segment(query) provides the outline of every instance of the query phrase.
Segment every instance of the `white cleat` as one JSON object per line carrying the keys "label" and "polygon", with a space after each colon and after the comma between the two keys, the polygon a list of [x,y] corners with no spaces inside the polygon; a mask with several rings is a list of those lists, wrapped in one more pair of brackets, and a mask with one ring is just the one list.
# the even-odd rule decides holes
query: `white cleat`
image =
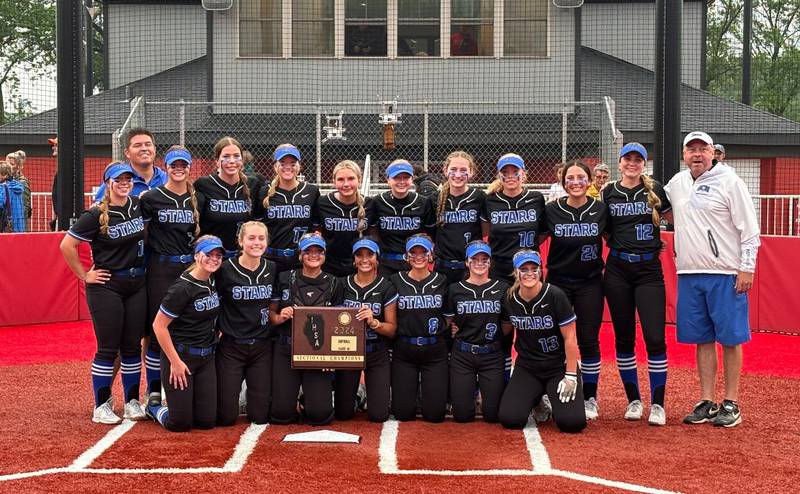
{"label": "white cleat", "polygon": [[666,423],[666,415],[665,411],[663,407],[657,404],[652,404],[650,412],[648,422],[650,425],[657,426],[664,426]]}
{"label": "white cleat", "polygon": [[122,419],[113,412],[112,401],[110,398],[109,400],[94,409],[92,420],[93,422],[102,424],[115,425],[121,423]]}
{"label": "white cleat", "polygon": [[628,404],[624,416],[625,420],[634,421],[641,420],[643,414],[644,408],[642,402],[639,400],[634,400]]}
{"label": "white cleat", "polygon": [[586,420],[596,420],[599,415],[599,408],[597,403],[596,398],[592,397],[584,401],[584,405]]}
{"label": "white cleat", "polygon": [[124,412],[123,417],[128,420],[135,421],[140,421],[146,419],[146,414],[144,408],[138,400],[134,399],[126,403],[124,407]]}

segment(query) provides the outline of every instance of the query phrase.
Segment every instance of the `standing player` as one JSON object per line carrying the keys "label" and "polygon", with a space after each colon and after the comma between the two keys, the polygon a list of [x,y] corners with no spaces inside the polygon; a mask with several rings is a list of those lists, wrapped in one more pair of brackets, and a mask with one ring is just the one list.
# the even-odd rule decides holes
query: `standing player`
{"label": "standing player", "polygon": [[[140,197],[142,193],[165,184],[168,178],[166,173],[155,165],[156,151],[155,138],[152,132],[143,128],[133,128],[125,135],[125,143],[124,154],[126,161],[130,166],[133,174],[133,184],[130,196]],[[100,203],[105,193],[105,184],[100,184],[94,200]]]}
{"label": "standing player", "polygon": [[647,351],[651,399],[649,423],[653,425],[665,425],[664,397],[667,374],[667,361],[665,335],[665,288],[662,267],[659,257],[662,246],[659,227],[661,215],[670,211],[671,207],[661,184],[644,174],[647,152],[640,143],[627,143],[620,151],[619,167],[622,179],[606,185],[602,193],[603,201],[608,207],[608,245],[610,249],[604,277],[604,288],[614,328],[617,364],[629,403],[624,415],[626,420],[640,420],[643,413],[643,405],[640,398],[635,348],[636,315],[638,312]]}
{"label": "standing player", "polygon": [[607,218],[607,205],[588,196],[588,187],[592,177],[590,167],[579,161],[567,163],[561,179],[567,196],[547,204],[545,212],[547,228],[551,236],[550,250],[547,260],[547,281],[558,287],[566,294],[577,315],[577,335],[581,358],[585,410],[587,419],[595,419],[599,416],[596,397],[601,365],[600,355],[599,334],[604,308],[603,281],[602,235],[605,230]]}
{"label": "standing player", "polygon": [[501,312],[502,300],[510,286],[502,281],[489,279],[491,248],[479,239],[467,244],[465,257],[469,275],[466,280],[450,285],[447,300],[447,307],[444,314],[449,326],[451,322],[457,327],[451,356],[450,385],[453,417],[456,422],[468,422],[475,419],[475,389],[476,375],[482,399],[482,411],[485,421],[494,423],[498,421],[498,409],[504,386],[504,360],[501,346]]}
{"label": "standing player", "polygon": [[313,229],[317,222],[317,207],[320,194],[318,188],[314,185],[298,180],[301,156],[299,151],[293,144],[280,144],[273,153],[275,175],[268,188],[262,191],[259,202],[264,210],[263,221],[267,226],[271,236],[267,250],[267,257],[275,263],[279,273],[300,267],[298,244],[300,238]]}
{"label": "standing player", "polygon": [[332,176],[336,191],[319,198],[319,221],[322,235],[327,245],[326,259],[323,270],[336,276],[344,277],[356,273],[352,257],[352,247],[355,241],[362,236],[368,226],[368,218],[370,214],[372,200],[362,196],[359,190],[362,174],[360,167],[353,161],[346,160],[337,164],[334,168]]}
{"label": "standing player", "polygon": [[160,358],[160,349],[157,338],[150,338],[152,325],[164,297],[172,283],[185,271],[193,260],[193,243],[199,235],[199,213],[197,207],[197,200],[189,176],[192,158],[185,148],[173,145],[164,157],[168,176],[167,183],[154,189],[149,193],[143,194],[140,200],[148,245],[151,251],[147,271],[148,327],[145,331],[146,337],[144,341],[148,343],[145,356],[146,379],[148,386],[148,405],[155,405],[161,402]]}
{"label": "standing player", "polygon": [[[103,176],[106,187],[102,200],[83,214],[67,233],[61,243],[60,249],[69,267],[78,278],[86,283],[86,295],[97,341],[97,349],[91,369],[95,401],[93,422],[116,425],[121,420],[113,411],[111,387],[113,382],[114,360],[120,355],[125,404],[124,418],[134,420],[145,419],[144,411],[138,400],[141,371],[141,340],[147,320],[147,306],[143,252],[144,226],[138,199],[131,197],[133,174],[128,164],[112,163],[106,167]],[[87,272],[80,261],[78,249],[81,242],[90,242],[94,264]]]}
{"label": "standing player", "polygon": [[[360,308],[356,318],[366,323],[366,366],[364,372],[367,396],[367,415],[372,422],[383,422],[388,419],[390,410],[390,371],[389,340],[394,338],[397,326],[397,293],[393,284],[386,278],[378,274],[380,250],[377,243],[369,237],[356,241],[352,246],[353,261],[358,272],[343,279],[343,306]],[[362,371],[336,370],[335,389],[335,410],[337,420],[346,420],[353,417],[357,392]]]}
{"label": "standing player", "polygon": [[295,306],[331,306],[340,305],[342,297],[341,284],[337,278],[321,270],[325,257],[326,242],[317,233],[310,233],[302,236],[298,244],[302,268],[281,273],[279,277],[279,300],[275,296],[270,307],[270,322],[276,326],[277,340],[274,351],[273,362],[273,387],[271,417],[270,422],[278,424],[286,424],[298,421],[297,400],[299,389],[302,384],[305,402],[304,420],[311,425],[326,425],[333,419],[334,412],[331,400],[332,386],[332,375],[328,372],[317,370],[295,370],[291,368],[291,345],[292,341],[291,322]]}
{"label": "standing player", "polygon": [[425,420],[431,422],[441,422],[445,417],[448,381],[448,351],[443,332],[448,331],[442,314],[448,285],[444,275],[429,272],[428,266],[433,260],[433,244],[427,235],[417,234],[406,240],[405,249],[410,270],[392,275],[390,279],[398,293],[397,335],[392,356],[391,377],[392,413],[397,420],[406,421],[415,419],[417,390],[421,374],[422,398],[422,415]]}
{"label": "standing player", "polygon": [[253,200],[258,194],[257,178],[247,178],[242,171],[242,148],[240,143],[232,137],[224,137],[215,144],[214,154],[218,167],[218,173],[197,179],[195,185],[200,215],[200,229],[202,234],[211,234],[219,237],[226,249],[226,259],[236,255],[238,229],[241,224],[253,218]]}
{"label": "standing player", "polygon": [[275,263],[262,257],[267,248],[268,234],[266,226],[259,221],[249,221],[241,226],[238,237],[238,241],[241,252],[239,256],[226,260],[215,276],[222,305],[217,327],[223,333],[216,354],[218,421],[220,425],[232,425],[239,414],[239,395],[243,380],[246,384],[248,420],[262,425],[268,421],[271,392],[273,343],[269,335],[269,307],[275,291],[276,272]]}
{"label": "standing player", "polygon": [[567,298],[559,288],[541,281],[541,259],[538,253],[526,249],[515,254],[513,261],[515,269],[515,282],[509,291],[505,301],[505,310],[508,320],[504,324],[512,327],[517,333],[515,347],[518,355],[513,375],[504,392],[500,403],[499,420],[505,428],[524,428],[531,410],[536,400],[545,393],[549,395],[553,408],[552,412],[556,425],[562,432],[575,433],[585,429],[586,421],[582,403],[574,397],[582,395],[581,382],[578,370],[578,349],[575,328],[576,317]]}
{"label": "standing player", "polygon": [[447,277],[449,283],[455,283],[464,279],[466,271],[465,262],[465,246],[471,241],[480,239],[482,235],[482,226],[480,217],[486,196],[482,190],[468,187],[469,179],[476,173],[473,156],[463,151],[454,151],[445,158],[444,171],[447,178],[437,196],[432,196],[432,209],[435,213],[436,223],[435,245],[436,249],[436,270]]}
{"label": "standing player", "polygon": [[169,379],[165,389],[169,407],[158,404],[147,407],[147,414],[168,430],[176,432],[188,431],[192,428],[209,429],[214,427],[217,419],[216,400],[217,378],[215,368],[215,345],[217,341],[215,322],[220,306],[219,299],[212,274],[217,271],[222,263],[225,250],[219,238],[207,235],[199,238],[195,248],[195,262],[170,288],[162,303],[153,325],[153,329],[162,349],[161,366]]}
{"label": "standing player", "polygon": [[435,221],[432,214],[430,203],[426,197],[410,190],[412,184],[413,168],[406,160],[396,160],[389,164],[386,173],[390,190],[375,197],[373,201],[373,216],[370,221],[370,226],[376,227],[375,232],[379,235],[381,250],[381,274],[387,276],[407,269],[404,251],[406,240],[411,236],[432,228]]}

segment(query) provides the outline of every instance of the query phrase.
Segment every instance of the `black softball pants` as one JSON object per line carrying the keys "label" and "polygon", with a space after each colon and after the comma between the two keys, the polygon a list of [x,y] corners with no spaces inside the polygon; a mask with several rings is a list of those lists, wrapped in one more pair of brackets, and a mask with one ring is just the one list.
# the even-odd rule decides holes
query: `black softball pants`
{"label": "black softball pants", "polygon": [[496,423],[498,419],[498,410],[505,383],[503,374],[504,368],[504,359],[503,354],[500,350],[486,354],[474,354],[462,351],[456,345],[451,353],[450,372],[450,390],[453,418],[456,422],[469,422],[475,419],[475,390],[476,376],[482,400],[482,411],[485,422]]}
{"label": "black softball pants", "polygon": [[272,376],[273,340],[266,338],[254,340],[250,343],[238,343],[232,338],[223,335],[217,348],[216,355],[218,424],[225,426],[233,425],[239,414],[239,398],[242,382],[246,380],[247,414],[249,420],[257,424],[268,423],[271,396]]}
{"label": "black softball pants", "polygon": [[87,303],[92,318],[97,344],[96,361],[112,362],[118,357],[141,357],[141,342],[147,322],[147,296],[144,277],[127,277],[112,275],[111,279],[104,284],[86,284]]}
{"label": "black softball pants", "polygon": [[561,432],[576,433],[582,431],[586,426],[586,420],[583,400],[581,398],[583,394],[580,375],[578,378],[578,387],[575,398],[567,403],[561,403],[557,391],[558,384],[564,376],[565,371],[563,367],[559,370],[545,373],[535,372],[516,364],[511,379],[502,395],[499,411],[499,421],[506,428],[520,429],[525,427],[532,408],[540,399],[543,394],[547,393],[553,408],[553,417],[558,428]]}
{"label": "black softball pants", "polygon": [[435,344],[418,346],[399,340],[395,341],[391,365],[391,401],[392,413],[397,420],[407,421],[416,419],[416,407],[417,391],[421,376],[422,398],[422,413],[424,420],[431,422],[442,422],[445,417],[448,392],[448,355],[446,342],[440,336]]}
{"label": "black softball pants", "polygon": [[[159,262],[159,254],[153,252],[149,260],[146,278],[148,314],[148,323],[145,330],[145,336],[152,335],[152,324],[158,312],[163,299],[171,285],[174,283],[189,265],[180,263],[164,262]],[[151,338],[150,350],[160,350],[158,343],[157,338]]]}
{"label": "black softball pants", "polygon": [[599,333],[602,321],[604,306],[604,292],[602,275],[587,280],[577,280],[565,281],[554,276],[549,277],[548,281],[561,289],[567,296],[574,309],[577,318],[576,323],[576,330],[581,359],[600,358]]}
{"label": "black softball pants", "polygon": [[[364,371],[367,396],[367,414],[371,422],[384,422],[388,419],[390,411],[390,387],[391,363],[388,349],[384,347],[378,350],[366,354],[366,367]],[[336,420],[348,420],[354,417],[356,400],[361,374],[361,370],[337,370],[335,377],[335,391],[334,396]]]}
{"label": "black softball pants", "polygon": [[632,354],[635,350],[636,312],[638,314],[648,355],[662,355],[666,353],[665,332],[665,287],[661,263],[658,257],[650,261],[632,263],[609,255],[603,283],[614,328],[617,353]]}
{"label": "black softball pants", "polygon": [[187,366],[191,374],[187,376],[188,385],[183,390],[173,387],[169,380],[171,366],[168,358],[162,353],[161,360],[161,369],[165,378],[163,383],[167,400],[169,416],[164,428],[174,432],[185,432],[193,428],[202,429],[210,429],[215,426],[217,418],[217,378],[214,354],[202,357],[179,353],[180,358]]}
{"label": "black softball pants", "polygon": [[270,416],[270,422],[276,424],[287,424],[297,422],[299,418],[297,409],[298,393],[302,384],[305,405],[303,421],[312,425],[326,425],[332,421],[334,414],[332,399],[332,373],[318,370],[297,370],[291,368],[291,344],[279,342],[274,344],[273,361],[272,401]]}

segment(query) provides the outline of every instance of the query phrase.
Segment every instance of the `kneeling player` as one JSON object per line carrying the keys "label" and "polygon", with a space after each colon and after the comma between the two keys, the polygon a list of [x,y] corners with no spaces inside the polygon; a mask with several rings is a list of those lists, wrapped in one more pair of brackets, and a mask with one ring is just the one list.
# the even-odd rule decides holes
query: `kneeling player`
{"label": "kneeling player", "polygon": [[558,427],[563,432],[579,432],[585,428],[586,420],[583,403],[575,398],[582,395],[582,388],[578,372],[578,349],[575,328],[576,317],[566,296],[559,288],[541,281],[541,258],[537,252],[526,249],[518,252],[513,258],[515,281],[506,298],[504,308],[509,321],[503,323],[512,326],[517,332],[515,347],[518,355],[513,373],[501,400],[499,412],[499,419],[503,426],[510,428],[524,428],[536,400],[545,393],[549,396],[553,409],[553,416]]}

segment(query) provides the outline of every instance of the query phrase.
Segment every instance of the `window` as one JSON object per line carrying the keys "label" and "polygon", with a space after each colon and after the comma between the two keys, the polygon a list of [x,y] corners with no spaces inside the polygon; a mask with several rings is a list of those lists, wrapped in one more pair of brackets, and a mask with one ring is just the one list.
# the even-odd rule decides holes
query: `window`
{"label": "window", "polygon": [[282,0],[248,0],[240,2],[240,21],[239,52],[240,56],[282,56]]}
{"label": "window", "polygon": [[334,53],[334,16],[335,0],[292,0],[292,56],[332,57]]}
{"label": "window", "polygon": [[440,56],[440,15],[441,9],[439,0],[398,0],[398,40],[397,56]]}
{"label": "window", "polygon": [[344,52],[346,56],[357,57],[387,57],[387,0],[346,0],[345,7],[345,29]]}
{"label": "window", "polygon": [[[494,40],[494,0],[451,0],[451,19],[450,44],[451,56],[492,56]],[[517,0],[523,2],[526,0]]]}
{"label": "window", "polygon": [[504,7],[504,56],[547,56],[547,36],[548,2],[544,0],[505,0]]}

